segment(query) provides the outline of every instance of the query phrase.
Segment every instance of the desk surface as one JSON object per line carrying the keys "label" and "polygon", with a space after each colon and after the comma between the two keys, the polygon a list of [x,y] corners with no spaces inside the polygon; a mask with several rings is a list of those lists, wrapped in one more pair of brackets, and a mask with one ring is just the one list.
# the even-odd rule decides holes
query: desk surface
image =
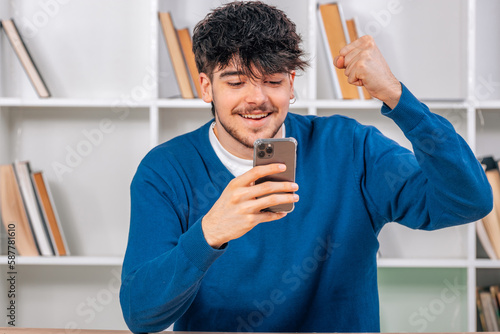
{"label": "desk surface", "polygon": [[77,329],[72,329],[50,328],[30,328],[8,327],[0,327],[0,334],[108,334],[131,334],[131,331],[121,330],[99,330]]}
{"label": "desk surface", "polygon": [[[0,327],[0,334],[66,334],[130,334],[130,331],[122,330],[98,330],[76,329],[61,329],[39,328],[28,328],[6,327]],[[214,334],[214,332],[192,332],[190,333],[203,334]],[[177,332],[168,332],[166,333],[179,334],[187,334],[191,332]],[[457,332],[453,333],[433,333],[436,334],[458,334]],[[242,334],[240,333],[229,333],[225,332],[224,334]],[[405,333],[403,334],[418,334],[416,333]],[[474,334],[472,333],[462,333],[465,334]],[[269,334],[277,334],[275,333],[266,333]],[[278,333],[281,334],[287,334],[285,333]],[[295,333],[288,333],[291,334],[297,334]],[[266,334],[265,332],[260,334]],[[390,333],[393,334],[398,334],[396,333]]]}

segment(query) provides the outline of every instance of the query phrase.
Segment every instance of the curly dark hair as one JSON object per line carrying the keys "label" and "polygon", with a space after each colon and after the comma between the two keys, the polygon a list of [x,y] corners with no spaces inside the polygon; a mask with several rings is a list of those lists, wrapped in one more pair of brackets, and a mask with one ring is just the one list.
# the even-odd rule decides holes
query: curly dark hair
{"label": "curly dark hair", "polygon": [[301,37],[296,31],[296,26],[286,15],[283,11],[259,1],[235,1],[226,4],[214,10],[195,26],[193,38],[193,51],[195,55],[196,63],[199,72],[207,74],[212,81],[214,71],[225,68],[230,64],[234,65],[240,73],[250,78],[257,79],[263,74],[284,73],[299,69],[304,70],[308,65],[307,61],[303,60],[304,52],[300,47]]}

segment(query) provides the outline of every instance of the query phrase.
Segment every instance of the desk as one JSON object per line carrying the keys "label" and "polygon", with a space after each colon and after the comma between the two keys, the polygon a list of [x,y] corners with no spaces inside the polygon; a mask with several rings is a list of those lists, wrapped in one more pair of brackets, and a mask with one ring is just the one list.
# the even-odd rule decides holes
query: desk
{"label": "desk", "polygon": [[132,332],[124,330],[99,330],[77,329],[66,329],[40,328],[31,328],[9,327],[0,327],[0,334],[130,334]]}
{"label": "desk", "polygon": [[[0,327],[0,334],[68,334],[72,333],[77,334],[130,334],[131,332],[123,330],[93,330],[77,329],[73,330],[40,328],[28,328],[6,327]],[[214,334],[217,332],[192,332],[190,333],[203,334]],[[166,332],[173,334],[187,334],[190,332]],[[461,334],[483,334],[470,332],[466,333],[462,332]],[[453,333],[433,333],[436,334],[460,334],[458,333]],[[233,333],[225,332],[222,334],[242,334],[240,333]],[[422,334],[420,333],[405,333],[406,334]],[[277,334],[275,333],[260,333],[263,334]],[[286,333],[278,333],[281,334],[288,334]],[[288,333],[291,334],[298,334],[296,333]]]}

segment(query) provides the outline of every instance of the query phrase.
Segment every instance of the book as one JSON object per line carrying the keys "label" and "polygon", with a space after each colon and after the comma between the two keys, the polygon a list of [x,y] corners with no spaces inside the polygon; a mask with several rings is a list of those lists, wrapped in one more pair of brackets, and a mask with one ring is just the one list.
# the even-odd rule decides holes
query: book
{"label": "book", "polygon": [[479,295],[481,304],[484,314],[485,322],[487,331],[493,331],[498,332],[499,328],[494,308],[493,301],[490,291],[479,290]]}
{"label": "book", "polygon": [[497,162],[492,156],[488,156],[481,159],[481,164],[485,166],[485,173],[492,188],[494,204],[498,215],[500,215],[500,173]]}
{"label": "book", "polygon": [[492,299],[493,309],[494,309],[495,317],[498,328],[500,328],[500,310],[498,301],[497,297],[499,293],[499,286],[497,285],[491,285],[493,286],[489,286],[489,291],[491,295]]}
{"label": "book", "polygon": [[494,288],[490,287],[490,291],[492,294],[494,300],[496,300],[498,307],[498,311],[497,318],[499,329],[500,327],[500,286],[496,285],[492,287]]}
{"label": "book", "polygon": [[497,257],[500,258],[500,175],[497,164],[492,156],[481,158],[481,163],[485,169],[485,173],[492,189],[493,195],[493,210],[486,216],[482,220],[489,239]]}
{"label": "book", "polygon": [[165,98],[169,99],[178,98],[182,98],[180,88],[178,84],[177,79],[172,62],[170,58],[168,48],[164,40],[162,32],[159,32],[158,39],[158,51],[160,60],[158,64],[158,94],[159,98]]}
{"label": "book", "polygon": [[7,231],[6,231],[2,220],[1,209],[0,207],[0,255],[7,255],[8,248],[8,244]]}
{"label": "book", "polygon": [[[492,243],[490,239],[484,223],[482,219],[481,219],[475,222],[476,229],[476,234],[483,248],[490,259],[498,259],[494,248]],[[481,164],[482,167],[485,172],[487,167],[486,165],[487,164]]]}
{"label": "book", "polygon": [[486,322],[484,311],[484,309],[482,305],[481,300],[479,293],[479,289],[480,290],[477,286],[476,291],[476,300],[477,318],[478,318],[477,325],[477,330],[480,331],[487,331]]}
{"label": "book", "polygon": [[490,240],[483,221],[481,220],[480,220],[475,223],[476,225],[476,232],[479,240],[489,258],[494,260],[498,259],[492,244]]}
{"label": "book", "polygon": [[38,171],[31,174],[37,198],[47,226],[50,238],[55,254],[61,256],[70,255],[66,240],[59,219],[49,185],[42,171]]}
{"label": "book", "polygon": [[51,95],[39,71],[34,62],[32,57],[25,44],[19,32],[13,19],[6,20],[2,20],[1,25],[8,39],[28,77],[35,90],[40,98],[49,98]]}
{"label": "book", "polygon": [[29,224],[28,217],[24,205],[22,197],[15,173],[13,164],[0,165],[0,213],[2,217],[2,221],[6,230],[11,230],[12,225],[14,226],[15,240],[15,247],[19,255],[26,256],[38,256],[39,252]]}
{"label": "book", "polygon": [[54,255],[54,252],[49,238],[47,229],[40,210],[31,178],[31,169],[28,161],[16,161],[14,164],[15,169],[19,186],[25,207],[28,214],[28,218],[31,224],[32,230],[41,255],[47,256]]}
{"label": "book", "polygon": [[336,97],[340,99],[359,99],[360,97],[356,86],[349,84],[348,79],[344,73],[344,69],[338,69],[333,63],[334,59],[339,53],[342,48],[349,43],[349,37],[341,5],[338,3],[329,3],[325,4],[318,4],[318,12],[320,29],[327,54],[327,59],[330,66],[330,70],[332,77],[333,84]]}
{"label": "book", "polygon": [[163,33],[175,74],[180,90],[182,98],[194,98],[194,94],[191,86],[188,72],[186,66],[177,34],[173,22],[170,12],[161,12],[158,13]]}
{"label": "book", "polygon": [[483,223],[489,239],[491,243],[497,257],[500,257],[500,226],[499,228],[500,222],[497,212],[496,212],[495,207],[489,214],[482,219]]}
{"label": "book", "polygon": [[195,56],[192,49],[192,42],[190,33],[188,28],[177,30],[178,37],[184,57],[186,63],[198,98],[201,98],[202,96],[199,78],[199,72],[198,72],[195,60]]}
{"label": "book", "polygon": [[[356,40],[360,37],[360,34],[358,28],[359,24],[357,22],[357,18],[354,18],[346,20],[346,25],[350,41],[351,42],[355,41]],[[362,87],[358,87],[358,91],[359,95],[365,99],[370,99],[372,98],[364,86]]]}

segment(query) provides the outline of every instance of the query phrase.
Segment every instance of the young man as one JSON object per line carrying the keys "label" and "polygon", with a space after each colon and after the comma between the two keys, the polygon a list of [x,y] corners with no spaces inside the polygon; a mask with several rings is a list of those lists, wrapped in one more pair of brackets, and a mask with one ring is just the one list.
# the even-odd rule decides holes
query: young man
{"label": "young man", "polygon": [[[377,236],[385,223],[395,221],[415,229],[431,230],[467,223],[485,216],[492,208],[491,189],[480,165],[465,142],[445,119],[430,112],[393,75],[372,39],[364,37],[346,46],[335,60],[336,67],[344,68],[351,84],[364,85],[370,94],[384,102],[381,112],[396,123],[412,143],[415,155],[386,138],[377,130],[342,116],[323,117],[303,116],[288,113],[296,72],[306,66],[295,26],[282,11],[259,2],[234,2],[216,9],[196,26],[193,41],[204,101],[211,103],[215,119],[198,129],[156,147],[141,162],[131,186],[132,211],[128,246],[123,267],[120,299],[125,320],[132,332],[151,332],[163,330],[175,322],[174,330],[199,331],[321,332],[379,332],[376,253],[378,248]],[[259,138],[280,138],[295,137],[298,143],[296,184],[288,182],[271,182],[255,185],[257,178],[284,171],[279,164],[251,168],[253,142]],[[267,206],[295,202],[295,210],[287,214],[260,211]],[[288,192],[296,191],[302,199]]]}

